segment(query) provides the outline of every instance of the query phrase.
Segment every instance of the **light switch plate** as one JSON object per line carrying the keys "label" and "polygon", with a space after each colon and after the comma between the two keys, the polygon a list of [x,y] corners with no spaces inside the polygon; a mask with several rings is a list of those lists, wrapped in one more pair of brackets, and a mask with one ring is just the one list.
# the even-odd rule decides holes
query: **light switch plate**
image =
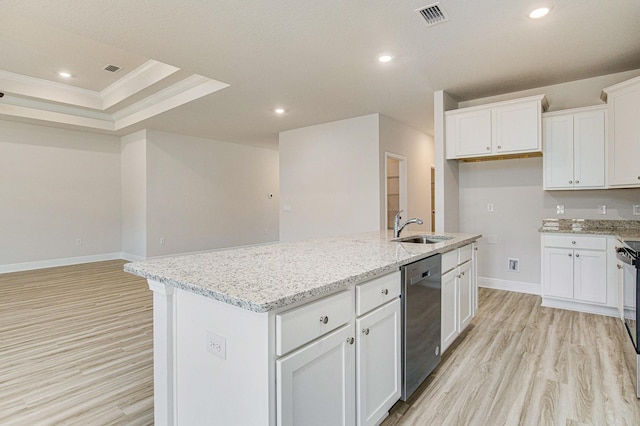
{"label": "light switch plate", "polygon": [[561,215],[565,214],[565,209],[564,205],[557,205],[556,208],[556,214]]}
{"label": "light switch plate", "polygon": [[640,215],[640,204],[635,204],[637,205],[633,205],[633,215],[637,215],[636,216]]}

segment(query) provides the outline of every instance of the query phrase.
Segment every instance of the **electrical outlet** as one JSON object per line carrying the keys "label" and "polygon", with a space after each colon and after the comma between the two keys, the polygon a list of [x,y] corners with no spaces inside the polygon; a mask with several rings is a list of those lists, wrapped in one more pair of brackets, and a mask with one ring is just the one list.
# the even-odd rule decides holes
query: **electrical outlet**
{"label": "electrical outlet", "polygon": [[494,212],[494,205],[493,203],[489,203],[488,205],[487,203],[487,211],[490,212]]}
{"label": "electrical outlet", "polygon": [[637,205],[633,205],[633,215],[637,215],[636,216],[640,215],[640,204],[635,204]]}
{"label": "electrical outlet", "polygon": [[166,241],[167,240],[163,237],[161,237],[159,241],[160,246],[161,245],[164,245]]}
{"label": "electrical outlet", "polygon": [[565,213],[565,209],[564,205],[557,205],[556,208],[556,214],[560,215],[564,215]]}
{"label": "electrical outlet", "polygon": [[508,261],[508,270],[510,271],[519,272],[519,259],[509,258]]}
{"label": "electrical outlet", "polygon": [[83,245],[82,244],[82,240],[79,238],[77,238],[75,243],[76,245],[77,246]]}
{"label": "electrical outlet", "polygon": [[598,214],[605,215],[606,215],[606,205],[599,205],[598,208]]}
{"label": "electrical outlet", "polygon": [[215,355],[224,360],[226,360],[226,339],[221,336],[207,330],[206,341],[207,351]]}

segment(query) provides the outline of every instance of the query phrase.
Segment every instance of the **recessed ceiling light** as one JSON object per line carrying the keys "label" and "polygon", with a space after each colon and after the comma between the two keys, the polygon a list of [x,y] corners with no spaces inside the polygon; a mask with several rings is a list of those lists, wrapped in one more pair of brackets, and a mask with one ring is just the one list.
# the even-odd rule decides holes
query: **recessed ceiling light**
{"label": "recessed ceiling light", "polygon": [[282,108],[276,108],[274,111],[275,113],[280,114],[284,114],[285,110]]}
{"label": "recessed ceiling light", "polygon": [[66,78],[72,77],[71,76],[71,74],[67,72],[58,72],[59,76]]}
{"label": "recessed ceiling light", "polygon": [[530,12],[529,17],[533,19],[537,19],[541,18],[545,16],[550,12],[550,8],[544,7],[543,8],[539,8],[534,10]]}
{"label": "recessed ceiling light", "polygon": [[385,54],[378,57],[379,62],[383,63],[387,63],[391,61],[394,57],[390,55]]}

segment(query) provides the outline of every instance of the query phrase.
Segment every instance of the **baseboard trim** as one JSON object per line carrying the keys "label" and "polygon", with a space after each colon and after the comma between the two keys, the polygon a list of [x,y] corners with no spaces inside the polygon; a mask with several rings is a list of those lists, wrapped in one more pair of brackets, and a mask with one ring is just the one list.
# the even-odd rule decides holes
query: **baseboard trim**
{"label": "baseboard trim", "polygon": [[145,261],[148,258],[141,256],[135,255],[128,253],[123,253],[125,252],[121,253],[121,259],[131,262]]}
{"label": "baseboard trim", "polygon": [[617,308],[605,306],[592,305],[592,304],[575,301],[543,297],[541,306],[576,311],[586,313],[615,317],[619,317],[620,315]]}
{"label": "baseboard trim", "polygon": [[514,281],[483,277],[478,277],[478,286],[493,289],[510,291],[529,294],[540,295],[541,293],[540,288],[540,284]]}
{"label": "baseboard trim", "polygon": [[0,274],[5,273],[17,272],[54,267],[74,265],[78,264],[121,259],[123,258],[123,253],[119,252],[115,253],[110,253],[67,258],[54,259],[2,265],[0,265]]}

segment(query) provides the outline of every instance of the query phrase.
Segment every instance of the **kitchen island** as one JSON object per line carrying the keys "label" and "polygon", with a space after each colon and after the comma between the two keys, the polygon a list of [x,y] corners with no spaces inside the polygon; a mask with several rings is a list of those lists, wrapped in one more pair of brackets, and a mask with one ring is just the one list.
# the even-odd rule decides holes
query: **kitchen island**
{"label": "kitchen island", "polygon": [[[313,351],[335,348],[328,360],[325,383],[317,383],[326,388],[328,401],[324,404],[317,400],[315,409],[326,411],[327,407],[335,407],[336,418],[355,419],[355,399],[347,396],[354,393],[355,373],[352,381],[349,373],[354,371],[354,344],[356,317],[356,287],[370,283],[382,289],[380,303],[390,303],[397,293],[394,289],[400,282],[399,267],[438,253],[445,253],[470,244],[479,238],[479,234],[441,234],[452,238],[435,244],[394,243],[391,232],[380,231],[341,237],[239,248],[125,264],[125,271],[147,278],[154,295],[154,399],[156,424],[240,424],[263,425],[287,424],[295,407],[314,410],[308,401],[294,400],[295,390],[286,395],[281,385],[276,386],[276,380],[293,355],[302,355],[300,346],[313,340]],[[304,325],[307,317],[314,317],[313,326]]]}

